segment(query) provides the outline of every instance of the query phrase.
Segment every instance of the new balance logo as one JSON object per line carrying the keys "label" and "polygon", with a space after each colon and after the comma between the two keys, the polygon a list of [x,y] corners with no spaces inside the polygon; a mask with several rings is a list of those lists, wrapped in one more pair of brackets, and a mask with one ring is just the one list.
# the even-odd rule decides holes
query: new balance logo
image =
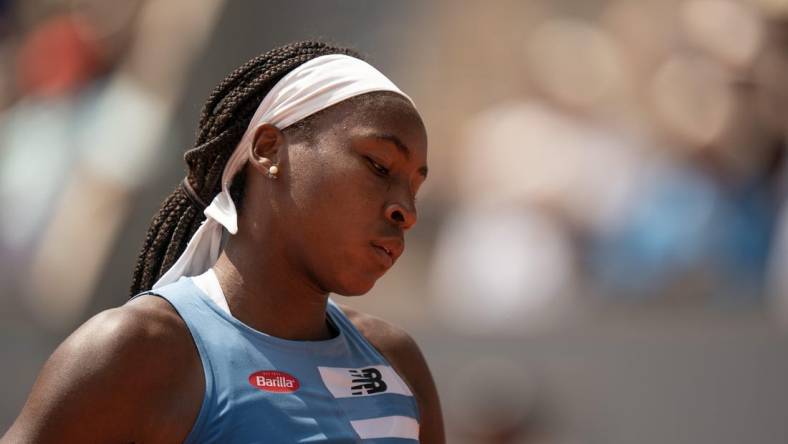
{"label": "new balance logo", "polygon": [[389,365],[368,365],[358,368],[334,367],[319,366],[318,370],[325,386],[335,398],[360,398],[370,396],[388,396],[395,395],[412,396],[411,391],[398,374]]}
{"label": "new balance logo", "polygon": [[385,392],[387,389],[387,384],[383,381],[381,372],[377,369],[373,367],[362,369],[349,369],[349,372],[352,378],[351,383],[351,392],[354,396],[366,394],[372,394]]}

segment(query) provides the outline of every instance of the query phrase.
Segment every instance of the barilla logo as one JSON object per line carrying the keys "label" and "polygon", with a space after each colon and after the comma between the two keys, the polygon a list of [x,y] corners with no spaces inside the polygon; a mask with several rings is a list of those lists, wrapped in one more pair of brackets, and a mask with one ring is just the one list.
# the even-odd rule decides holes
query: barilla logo
{"label": "barilla logo", "polygon": [[276,393],[292,393],[298,390],[300,386],[299,382],[296,378],[289,374],[281,371],[271,370],[263,370],[250,374],[249,379],[249,383],[254,387],[260,390]]}

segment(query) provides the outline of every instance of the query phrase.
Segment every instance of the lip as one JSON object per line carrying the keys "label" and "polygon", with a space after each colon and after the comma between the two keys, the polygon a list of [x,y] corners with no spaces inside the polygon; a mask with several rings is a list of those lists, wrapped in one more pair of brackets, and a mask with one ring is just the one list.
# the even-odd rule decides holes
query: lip
{"label": "lip", "polygon": [[389,252],[385,249],[383,247],[372,244],[372,249],[375,250],[376,255],[380,258],[386,268],[390,267],[394,264],[393,258]]}
{"label": "lip", "polygon": [[396,238],[384,239],[372,241],[370,244],[376,252],[378,256],[382,258],[387,267],[391,267],[402,253],[404,249],[404,243],[402,239]]}

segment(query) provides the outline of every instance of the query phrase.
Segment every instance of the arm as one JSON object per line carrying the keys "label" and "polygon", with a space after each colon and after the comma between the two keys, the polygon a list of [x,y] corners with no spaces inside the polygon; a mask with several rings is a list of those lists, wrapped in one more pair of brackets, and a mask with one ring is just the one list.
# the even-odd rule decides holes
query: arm
{"label": "arm", "polygon": [[445,444],[445,438],[442,412],[436,387],[427,363],[416,342],[403,330],[381,319],[362,313],[343,305],[342,309],[367,340],[381,352],[410,387],[418,403],[420,414],[420,426],[419,441],[424,444]]}
{"label": "arm", "polygon": [[202,370],[194,371],[199,359],[184,324],[166,301],[157,297],[143,297],[124,306],[99,313],[79,328],[58,347],[44,366],[21,413],[0,443],[125,442],[175,441],[184,439],[192,424],[186,419],[192,413],[192,422],[199,409],[203,391],[196,391],[200,399],[194,400],[195,383],[202,386]]}

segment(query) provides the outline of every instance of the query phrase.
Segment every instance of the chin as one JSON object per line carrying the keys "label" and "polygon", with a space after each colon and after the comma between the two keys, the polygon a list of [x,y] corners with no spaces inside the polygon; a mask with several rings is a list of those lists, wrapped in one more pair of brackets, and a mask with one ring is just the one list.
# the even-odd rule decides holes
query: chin
{"label": "chin", "polygon": [[329,260],[322,260],[317,263],[332,264],[328,267],[322,266],[314,275],[320,284],[321,288],[331,293],[346,296],[359,296],[368,293],[376,283],[389,270],[371,263],[366,256],[358,257],[355,252],[349,252]]}
{"label": "chin", "polygon": [[360,296],[366,294],[373,288],[379,276],[375,276],[374,278],[370,278],[362,279],[355,275],[355,279],[349,279],[343,282],[344,281],[335,282],[334,289],[330,292],[344,296]]}
{"label": "chin", "polygon": [[364,286],[350,286],[342,288],[331,292],[340,295],[349,297],[356,296],[360,296],[366,294],[373,288],[374,284],[373,282],[372,284]]}

